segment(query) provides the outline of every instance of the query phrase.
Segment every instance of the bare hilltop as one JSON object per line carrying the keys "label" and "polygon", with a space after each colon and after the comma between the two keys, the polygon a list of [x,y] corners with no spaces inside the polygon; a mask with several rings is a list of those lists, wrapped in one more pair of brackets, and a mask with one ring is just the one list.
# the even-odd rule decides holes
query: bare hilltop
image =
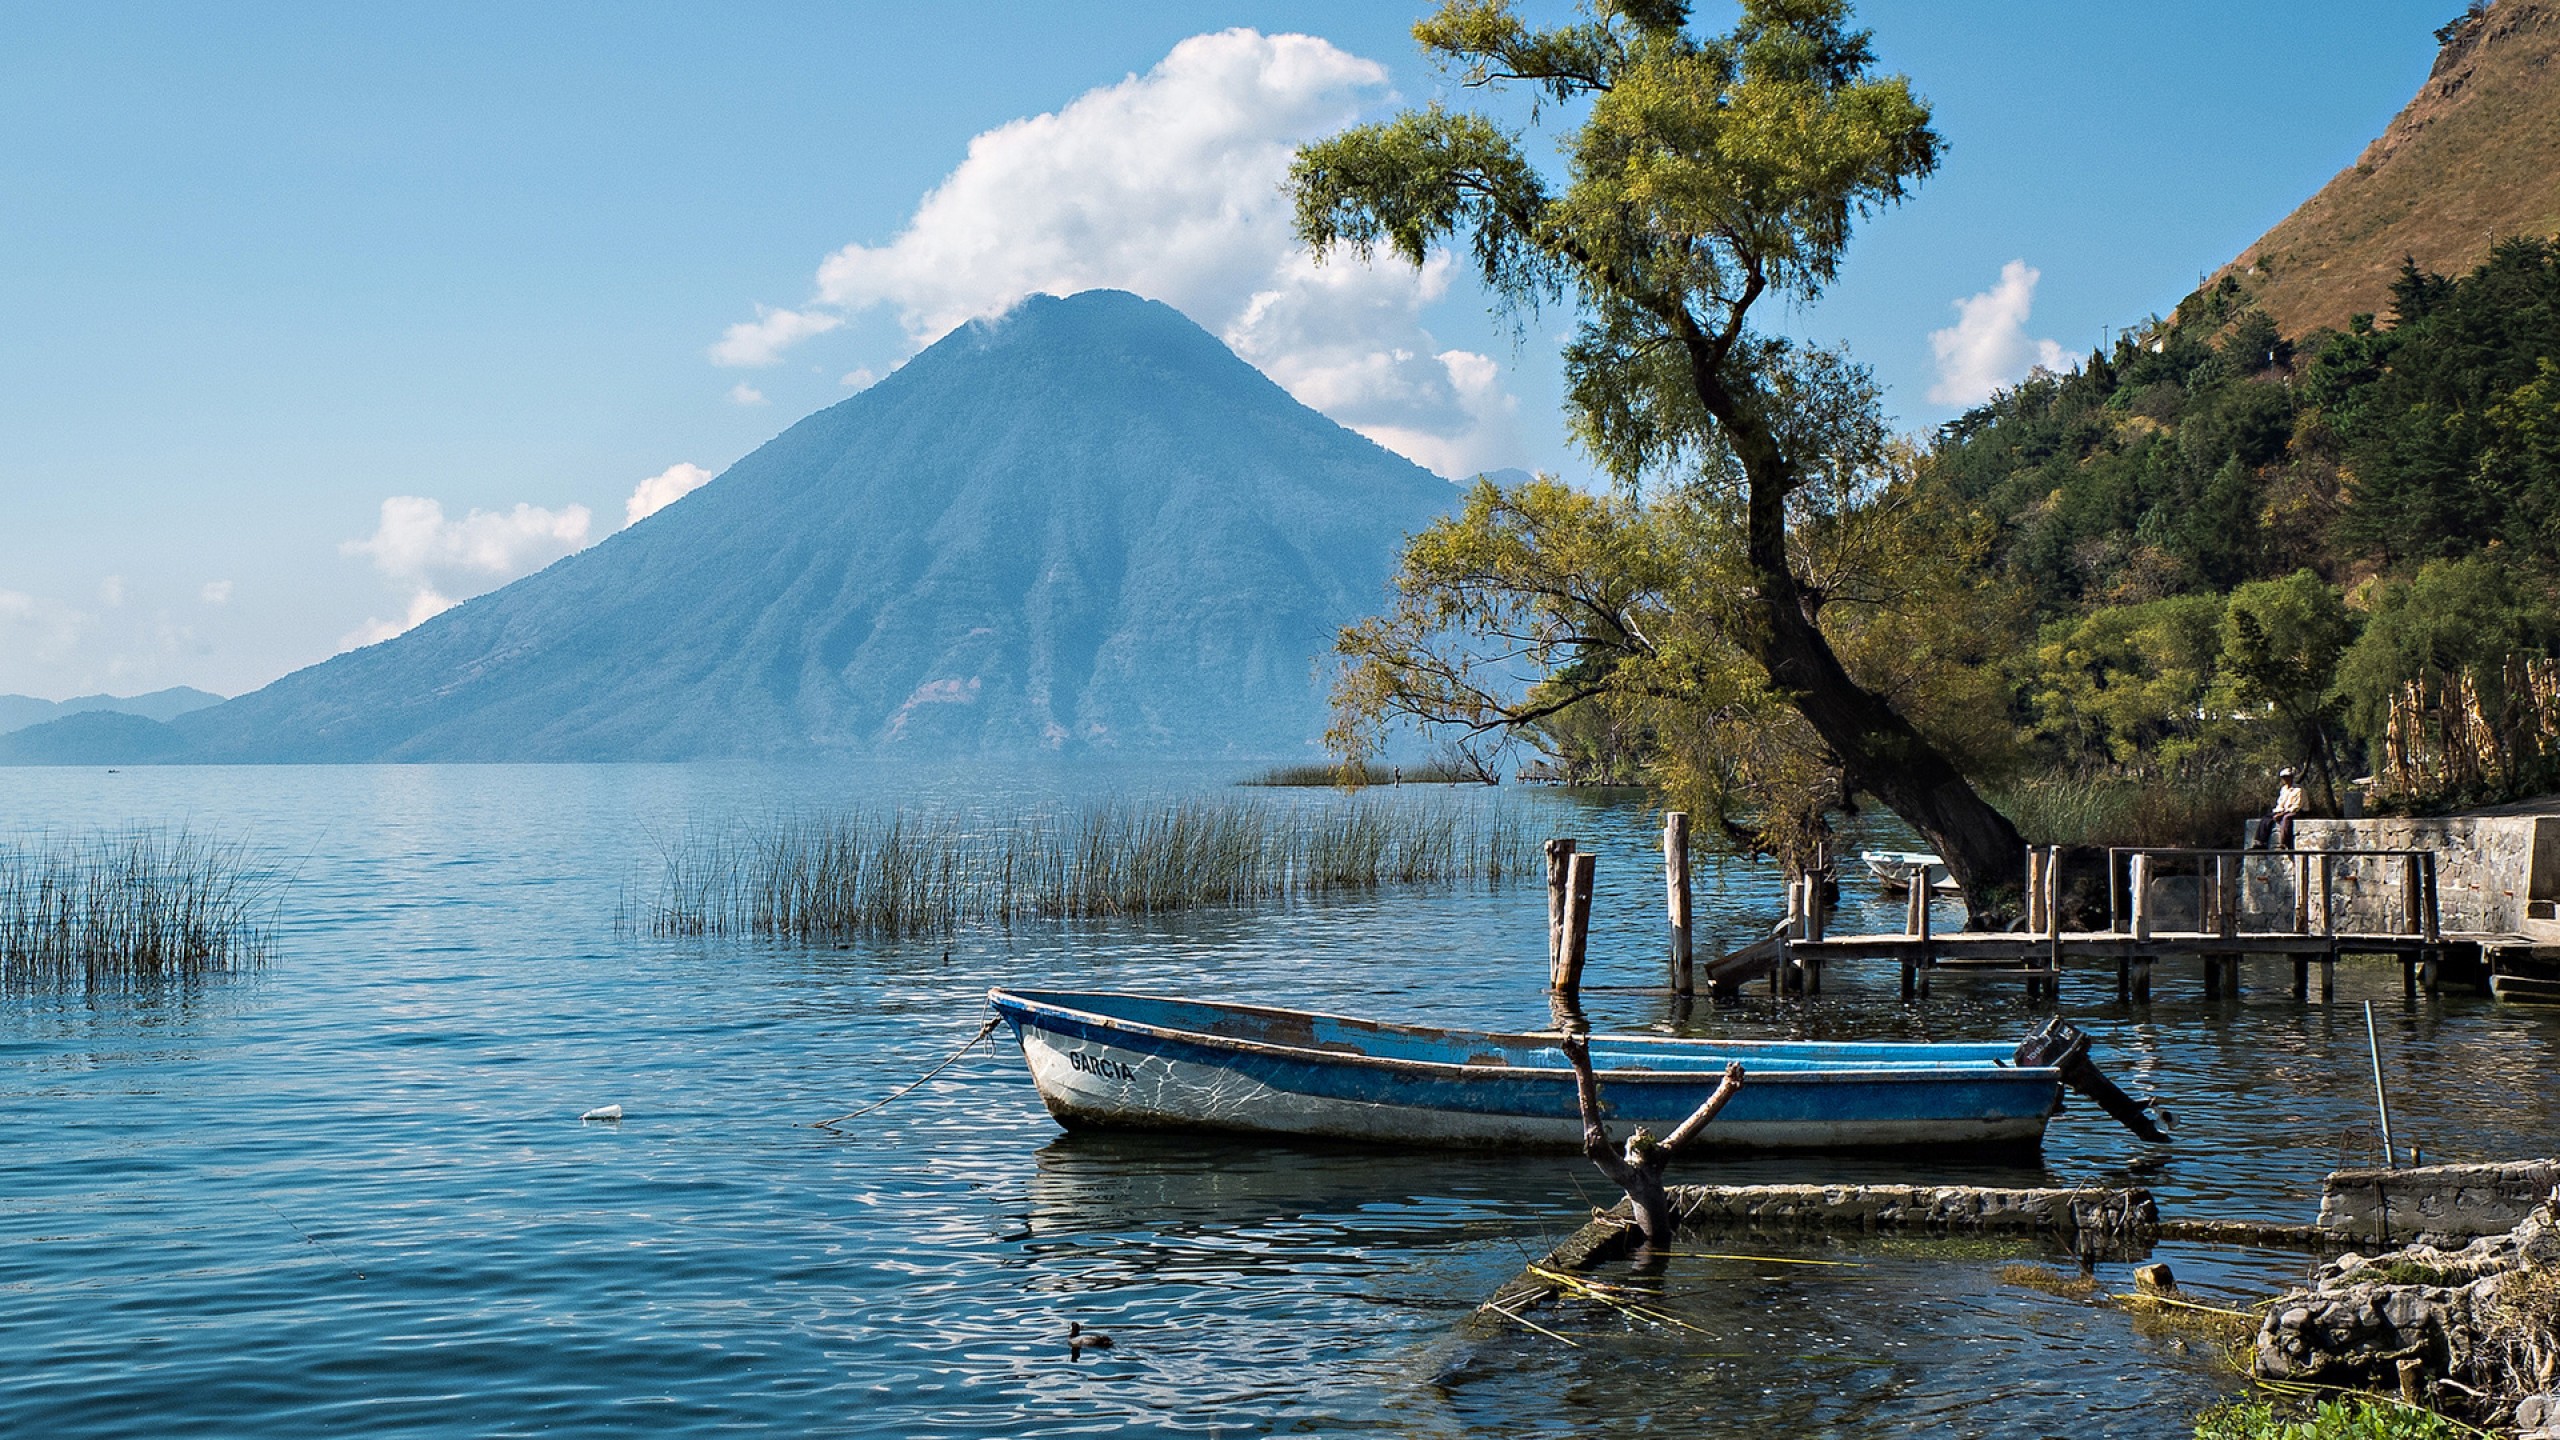
{"label": "bare hilltop", "polygon": [[2560,235],[2560,48],[2560,0],[2502,0],[2477,6],[2439,31],[2440,51],[2426,84],[2359,158],[2224,269],[2248,277],[2259,303],[2287,335],[2300,336],[2323,327],[2343,329],[2360,313],[2388,313],[2391,283],[2407,259],[2432,274],[2462,274],[2483,261],[2497,239]]}

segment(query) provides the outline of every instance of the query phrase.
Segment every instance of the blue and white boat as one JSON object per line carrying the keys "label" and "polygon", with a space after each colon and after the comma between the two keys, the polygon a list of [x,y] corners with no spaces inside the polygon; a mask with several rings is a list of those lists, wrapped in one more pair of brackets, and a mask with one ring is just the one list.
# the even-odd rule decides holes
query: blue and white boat
{"label": "blue and white boat", "polygon": [[[1433,1145],[1579,1148],[1582,1130],[1573,1072],[1552,1035],[1497,1033],[1373,1022],[1296,1010],[1103,992],[998,990],[988,998],[1018,1040],[1041,1098],[1063,1126],[1189,1129]],[[1697,1143],[1723,1148],[2033,1147],[2060,1104],[2063,1070],[2015,1063],[2013,1045],[1694,1040],[1638,1035],[1593,1035],[1589,1051],[1611,1119],[1667,1133],[1709,1096],[1731,1060],[1744,1062],[1747,1083]]]}

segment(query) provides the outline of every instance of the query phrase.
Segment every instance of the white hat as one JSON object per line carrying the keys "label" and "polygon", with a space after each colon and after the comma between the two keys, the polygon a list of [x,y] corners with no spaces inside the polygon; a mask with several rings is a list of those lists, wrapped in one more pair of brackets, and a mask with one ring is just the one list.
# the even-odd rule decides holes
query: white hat
{"label": "white hat", "polygon": [[2279,778],[2291,779],[2297,774],[2293,767],[2287,766],[2279,769]]}

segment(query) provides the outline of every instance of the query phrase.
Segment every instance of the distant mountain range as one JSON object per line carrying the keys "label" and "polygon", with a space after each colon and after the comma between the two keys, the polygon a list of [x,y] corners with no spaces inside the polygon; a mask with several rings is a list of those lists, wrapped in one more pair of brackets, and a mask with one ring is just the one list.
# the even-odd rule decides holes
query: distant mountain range
{"label": "distant mountain range", "polygon": [[0,762],[670,760],[824,754],[946,756],[1105,753],[1276,758],[1307,756],[1323,728],[1330,647],[1340,625],[1380,608],[1402,539],[1452,506],[1455,487],[1307,408],[1172,308],[1117,291],[1030,299],[1002,318],[965,325],[862,394],[803,420],[691,495],[593,547],[379,644],[332,658],[253,693],[146,730],[60,722],[0,739]]}
{"label": "distant mountain range", "polygon": [[163,723],[183,714],[222,703],[222,696],[183,685],[126,698],[99,693],[55,702],[16,694],[0,695],[0,736],[78,714],[106,712],[142,717]]}
{"label": "distant mountain range", "polygon": [[2355,162],[2224,268],[2249,278],[2255,296],[2285,334],[2298,337],[2320,327],[2344,329],[2356,313],[2389,314],[2391,283],[2407,258],[2434,274],[2460,275],[2484,260],[2495,239],[2560,235],[2560,0],[2500,0],[2446,25],[2432,72],[2420,91]]}

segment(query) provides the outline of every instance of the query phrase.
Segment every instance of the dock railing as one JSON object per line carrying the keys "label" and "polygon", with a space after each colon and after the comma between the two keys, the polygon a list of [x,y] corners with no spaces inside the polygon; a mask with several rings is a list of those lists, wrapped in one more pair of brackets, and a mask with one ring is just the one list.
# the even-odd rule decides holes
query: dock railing
{"label": "dock railing", "polygon": [[2370,865],[2378,871],[2397,866],[2399,883],[2398,928],[2390,933],[2436,943],[2443,933],[2435,851],[2423,849],[2275,849],[2118,846],[2106,851],[2110,933],[2147,937],[2154,927],[2153,887],[2163,879],[2182,878],[2192,869],[2198,894],[2197,930],[2228,937],[2242,933],[2242,887],[2251,862],[2285,862],[2291,866],[2293,903],[2288,925],[2254,932],[2325,936],[2339,935],[2337,889],[2343,867]]}

